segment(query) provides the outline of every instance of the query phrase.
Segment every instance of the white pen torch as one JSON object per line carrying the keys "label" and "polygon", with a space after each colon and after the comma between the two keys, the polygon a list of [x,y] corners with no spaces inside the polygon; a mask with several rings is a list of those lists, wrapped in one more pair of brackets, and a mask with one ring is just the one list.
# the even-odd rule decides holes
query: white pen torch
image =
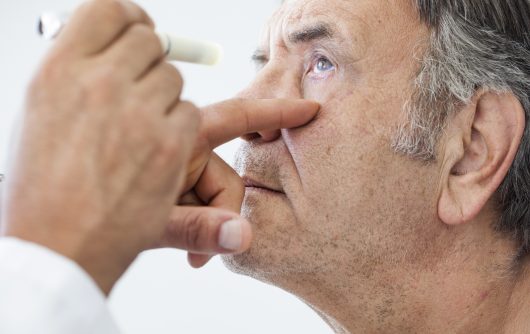
{"label": "white pen torch", "polygon": [[[216,65],[222,59],[222,50],[221,46],[215,43],[174,36],[168,33],[156,32],[159,38],[166,56],[166,59],[170,61],[179,61],[198,64],[209,65]],[[58,35],[67,22],[70,15],[66,13],[50,12],[45,12],[40,17],[38,27],[39,34],[47,39],[53,39]]]}

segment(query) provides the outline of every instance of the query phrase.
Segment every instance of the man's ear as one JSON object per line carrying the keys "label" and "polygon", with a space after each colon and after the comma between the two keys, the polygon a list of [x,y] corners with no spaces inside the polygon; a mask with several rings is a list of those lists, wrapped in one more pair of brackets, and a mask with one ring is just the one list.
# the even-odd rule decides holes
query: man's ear
{"label": "man's ear", "polygon": [[506,176],[517,153],[525,128],[525,112],[520,102],[512,93],[500,93],[481,91],[474,96],[471,103],[466,106],[448,121],[445,142],[440,154],[442,159],[438,206],[438,216],[444,223],[452,225],[465,223],[475,219],[499,187]]}

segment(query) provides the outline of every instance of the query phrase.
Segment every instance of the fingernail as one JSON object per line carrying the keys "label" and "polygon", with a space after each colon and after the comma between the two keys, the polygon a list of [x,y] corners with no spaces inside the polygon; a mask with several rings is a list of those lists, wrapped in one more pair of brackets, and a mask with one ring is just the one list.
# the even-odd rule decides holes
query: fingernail
{"label": "fingernail", "polygon": [[220,246],[225,249],[235,251],[240,249],[242,242],[242,221],[238,219],[234,219],[224,223],[221,227],[218,241]]}

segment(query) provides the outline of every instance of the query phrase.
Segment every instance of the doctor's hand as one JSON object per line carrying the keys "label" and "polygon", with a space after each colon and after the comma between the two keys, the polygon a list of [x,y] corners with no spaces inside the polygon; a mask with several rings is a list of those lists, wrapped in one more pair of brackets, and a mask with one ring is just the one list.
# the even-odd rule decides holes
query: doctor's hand
{"label": "doctor's hand", "polygon": [[188,260],[193,267],[200,267],[206,264],[214,254],[242,253],[249,248],[252,236],[250,224],[239,216],[245,190],[243,181],[232,168],[213,152],[213,149],[235,138],[260,131],[268,131],[303,126],[314,118],[320,107],[318,103],[305,100],[271,99],[267,100],[245,99],[232,99],[201,109],[201,124],[198,137],[192,157],[188,165],[184,192],[173,212],[160,246],[181,248],[189,251]]}
{"label": "doctor's hand", "polygon": [[179,100],[183,82],[176,69],[164,61],[161,43],[155,34],[152,21],[140,7],[126,0],[93,0],[84,3],[65,27],[32,82],[27,93],[24,113],[11,158],[11,167],[6,179],[2,210],[2,234],[38,243],[76,261],[92,276],[103,291],[107,292],[140,252],[159,240],[165,229],[176,197],[183,191],[186,167],[196,141],[200,119],[199,110],[190,103]]}

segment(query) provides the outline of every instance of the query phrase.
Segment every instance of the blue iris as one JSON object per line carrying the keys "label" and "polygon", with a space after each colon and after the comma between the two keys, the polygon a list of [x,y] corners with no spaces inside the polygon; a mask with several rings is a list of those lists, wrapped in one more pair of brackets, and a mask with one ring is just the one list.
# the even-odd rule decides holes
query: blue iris
{"label": "blue iris", "polygon": [[323,57],[320,57],[315,65],[313,69],[314,73],[321,73],[330,71],[334,70],[335,67],[334,66],[329,60]]}

